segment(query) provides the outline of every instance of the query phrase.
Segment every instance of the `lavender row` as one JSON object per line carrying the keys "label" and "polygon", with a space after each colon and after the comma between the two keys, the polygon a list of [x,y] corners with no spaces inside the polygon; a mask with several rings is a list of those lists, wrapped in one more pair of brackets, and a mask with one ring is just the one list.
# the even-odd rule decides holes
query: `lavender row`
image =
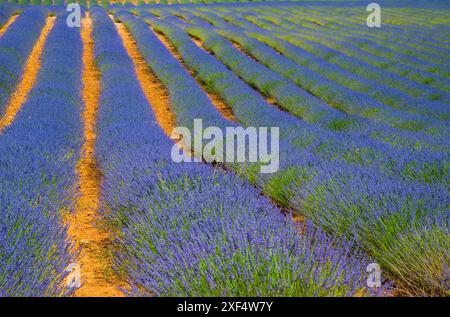
{"label": "lavender row", "polygon": [[42,8],[30,8],[24,10],[3,35],[0,40],[0,114],[3,114],[6,105],[11,94],[14,90],[22,75],[24,65],[34,45],[38,39],[41,31],[45,23],[46,14],[46,10]]}
{"label": "lavender row", "polygon": [[[442,69],[442,64],[447,64],[446,60],[442,57],[447,53],[445,49],[441,49],[440,54],[428,52],[420,52],[421,45],[416,45],[413,50],[405,44],[397,43],[386,40],[383,41],[372,36],[374,32],[367,32],[368,28],[364,27],[354,28],[342,27],[337,30],[332,30],[310,23],[305,27],[302,19],[307,13],[300,13],[297,11],[285,12],[282,16],[279,13],[273,14],[268,10],[266,18],[274,22],[281,16],[288,21],[287,25],[298,28],[312,36],[320,36],[326,38],[331,41],[336,40],[342,41],[349,45],[347,52],[351,46],[352,54],[356,54],[366,61],[375,65],[380,65],[384,68],[400,74],[405,74],[410,78],[417,81],[418,80],[439,89],[448,86],[439,76],[448,76],[448,70]],[[407,38],[404,42],[411,42],[412,38]],[[333,44],[342,45],[342,42],[336,42]],[[424,82],[428,80],[431,82]]]}
{"label": "lavender row", "polygon": [[[428,136],[418,133],[400,131],[334,111],[320,100],[290,85],[276,74],[279,73],[290,79],[296,84],[322,98],[336,108],[351,113],[364,115],[375,121],[381,117],[382,121],[392,121],[392,116],[389,112],[389,108],[364,95],[345,88],[301,66],[279,54],[275,51],[242,33],[238,28],[218,29],[218,32],[240,45],[242,49],[251,55],[264,65],[276,72],[275,74],[242,56],[222,39],[211,32],[207,32],[203,29],[188,28],[188,32],[213,42],[212,49],[229,67],[236,71],[239,68],[241,76],[264,92],[275,97],[281,106],[309,122],[322,124],[325,128],[345,131],[349,130],[370,131],[369,136],[381,140],[397,140],[389,143],[402,147],[407,146],[417,149],[418,143],[424,148],[440,151],[448,147],[447,142],[442,140],[448,139],[445,129],[439,131],[444,135],[436,141],[436,136]],[[447,118],[450,111],[445,111],[445,105],[439,105],[440,115]],[[445,125],[443,121],[433,120],[425,118],[430,125],[436,124]],[[313,105],[310,109],[305,110],[298,105]],[[189,17],[189,21],[202,25],[194,18]],[[254,73],[260,74],[266,81],[259,78],[255,78]],[[403,118],[403,113],[398,112],[395,118]],[[291,94],[287,94],[282,88],[283,84]],[[267,85],[268,78],[272,80],[272,85]],[[390,115],[386,115],[379,111],[380,108]],[[424,113],[433,113],[432,108]],[[186,18],[190,15],[181,14]],[[435,133],[437,129],[430,130]],[[297,95],[296,99],[291,95]],[[284,82],[280,86],[279,82]],[[408,123],[413,125],[413,121]]]}
{"label": "lavender row", "polygon": [[351,56],[341,53],[335,49],[329,47],[325,44],[297,33],[291,32],[286,32],[286,29],[264,20],[256,16],[246,16],[244,17],[258,26],[270,31],[277,37],[283,39],[308,51],[327,61],[368,79],[373,80],[404,92],[413,97],[421,97],[432,100],[441,98],[444,102],[448,102],[448,95],[444,92],[431,88],[399,75],[379,68],[373,65]]}
{"label": "lavender row", "polygon": [[[335,243],[323,233],[309,228],[304,236],[298,234],[298,228],[257,191],[236,176],[203,164],[175,164],[170,159],[172,143],[158,126],[133,71],[133,65],[122,45],[112,22],[103,10],[96,8],[91,11],[94,22],[95,56],[101,71],[102,87],[96,154],[104,175],[102,190],[108,218],[119,230],[115,247],[115,266],[131,279],[134,295],[185,296],[252,296],[350,295],[362,289],[365,258],[352,250],[352,244],[344,241]],[[180,90],[189,93],[176,78],[169,88],[172,100]],[[184,74],[181,69],[170,78]]]}
{"label": "lavender row", "polygon": [[[358,151],[353,154],[362,155],[361,160],[346,160],[351,154],[336,157],[336,153],[349,146],[323,131],[298,120],[291,116],[268,105],[260,95],[247,86],[217,60],[196,46],[187,35],[174,25],[147,15],[143,18],[156,30],[164,33],[175,47],[185,62],[206,85],[221,96],[232,108],[235,116],[241,124],[256,126],[280,126],[280,171],[274,175],[262,175],[253,166],[243,167],[242,174],[274,199],[304,214],[314,222],[339,236],[350,236],[357,239],[369,252],[377,255],[377,261],[401,284],[417,292],[434,293],[443,292],[443,284],[447,273],[445,266],[448,255],[445,245],[448,241],[447,231],[448,219],[443,216],[448,210],[444,202],[448,200],[448,192],[444,185],[426,185],[409,181],[400,173],[390,177],[383,176],[383,167],[374,161],[368,164],[366,153]],[[427,246],[412,258],[409,250],[415,247],[415,237],[419,237],[421,245]],[[437,235],[418,235],[418,227],[429,225]],[[430,277],[425,267],[429,264],[429,256],[432,252],[434,256],[433,269],[437,273]],[[135,27],[130,26],[131,22],[126,22],[131,29],[146,30],[142,22],[134,20]],[[145,41],[154,47],[162,44],[146,36]],[[371,228],[375,225],[387,227],[380,231],[373,232]],[[340,184],[333,199],[333,184]],[[420,215],[415,209],[420,204]],[[383,233],[390,238],[383,238]],[[198,105],[203,109],[206,105]]]}
{"label": "lavender row", "polygon": [[[62,215],[71,212],[74,201],[75,167],[81,143],[81,135],[82,125],[80,116],[81,98],[79,93],[81,88],[82,44],[78,28],[67,29],[65,16],[59,16],[45,43],[41,64],[36,83],[23,107],[10,127],[6,129],[0,137],[0,234],[0,296],[57,296],[67,294],[64,283],[65,271],[72,258],[70,244],[67,240],[66,230],[62,223]],[[37,19],[45,16],[45,10],[37,8],[31,16]],[[31,28],[25,32],[34,33]]]}
{"label": "lavender row", "polygon": [[[446,80],[450,73],[444,55],[437,56],[421,56],[421,58],[409,55],[407,49],[403,49],[404,53],[399,53],[391,50],[380,44],[371,42],[369,38],[350,38],[342,36],[338,33],[325,32],[314,30],[303,29],[301,24],[296,21],[295,17],[289,18],[283,17],[285,20],[283,24],[289,32],[301,30],[301,34],[305,36],[306,39],[313,40],[330,47],[340,52],[368,63],[382,69],[399,75],[430,87],[436,89],[436,93],[440,90],[448,92],[450,88]],[[281,18],[278,15],[270,14],[263,17],[269,21],[278,24]],[[360,46],[366,47],[367,51],[360,48]],[[350,31],[346,29],[345,34]],[[434,57],[436,62],[432,62]]]}

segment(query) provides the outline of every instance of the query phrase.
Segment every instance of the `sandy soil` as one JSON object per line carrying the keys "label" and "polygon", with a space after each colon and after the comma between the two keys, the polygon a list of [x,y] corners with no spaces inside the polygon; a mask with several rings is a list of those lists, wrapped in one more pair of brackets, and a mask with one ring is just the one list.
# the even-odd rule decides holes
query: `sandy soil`
{"label": "sandy soil", "polygon": [[11,95],[9,102],[6,107],[5,113],[0,120],[0,133],[14,121],[15,117],[20,110],[35,82],[41,65],[41,57],[46,39],[55,22],[55,17],[48,17],[42,31],[25,64],[23,73],[20,81],[15,90]]}
{"label": "sandy soil", "polygon": [[82,286],[74,292],[74,296],[83,297],[101,297],[124,296],[117,286],[125,286],[114,276],[111,266],[111,261],[107,253],[110,237],[106,229],[102,229],[99,214],[101,173],[97,166],[94,154],[94,149],[96,138],[95,126],[99,99],[101,89],[100,82],[100,74],[95,64],[94,57],[94,45],[92,37],[92,29],[91,20],[88,14],[82,21],[81,34],[84,46],[83,55],[83,88],[82,95],[85,107],[82,114],[84,125],[84,142],[81,150],[80,159],[76,167],[76,171],[79,179],[79,197],[75,207],[75,212],[66,219],[69,237],[76,247],[81,247],[81,252],[77,260],[81,270],[81,278]]}
{"label": "sandy soil", "polygon": [[12,15],[8,20],[2,27],[0,30],[0,37],[4,34],[12,23],[17,19],[18,15],[17,13],[16,15]]}
{"label": "sandy soil", "polygon": [[176,119],[170,107],[170,97],[168,91],[164,86],[152,72],[140,53],[131,35],[122,23],[115,23],[116,27],[128,54],[133,61],[136,75],[140,83],[141,88],[154,111],[158,123],[163,129],[168,136],[171,136],[172,131],[176,124]]}

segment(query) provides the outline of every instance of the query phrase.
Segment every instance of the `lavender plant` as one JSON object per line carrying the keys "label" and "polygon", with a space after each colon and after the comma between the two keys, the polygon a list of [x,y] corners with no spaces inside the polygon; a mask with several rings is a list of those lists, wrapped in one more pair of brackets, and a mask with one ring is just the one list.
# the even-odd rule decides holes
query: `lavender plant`
{"label": "lavender plant", "polygon": [[[78,29],[67,29],[65,15],[59,15],[45,43],[41,64],[36,83],[14,122],[0,136],[0,242],[0,296],[59,296],[69,293],[64,284],[65,270],[76,253],[67,239],[66,230],[62,222],[62,214],[71,212],[75,197],[73,188],[76,181],[75,168],[81,141],[81,99],[80,95],[82,62],[81,63],[82,44]],[[40,25],[46,13],[45,9],[33,9],[32,13],[25,13],[24,20],[30,19],[29,23]],[[21,34],[33,34],[33,28]]]}
{"label": "lavender plant", "polygon": [[[255,184],[262,187],[264,191],[279,202],[290,206],[306,215],[322,226],[339,236],[344,235],[355,237],[370,251],[390,245],[391,258],[396,258],[403,266],[391,265],[384,266],[395,279],[409,280],[414,273],[412,268],[419,264],[413,262],[411,254],[403,251],[400,239],[382,240],[371,239],[365,240],[366,229],[373,223],[382,224],[386,216],[392,213],[405,220],[405,231],[415,232],[416,225],[408,218],[418,205],[424,211],[418,219],[418,223],[423,223],[434,217],[440,217],[448,211],[445,202],[449,194],[444,186],[419,185],[414,182],[399,179],[399,173],[386,178],[381,175],[381,168],[373,161],[365,161],[363,152],[355,151],[348,157],[346,162],[322,155],[326,153],[338,153],[340,149],[327,150],[328,146],[339,144],[338,148],[345,145],[327,133],[326,139],[332,138],[332,142],[325,145],[316,140],[325,134],[308,125],[266,104],[263,98],[245,85],[234,75],[212,56],[199,49],[185,34],[171,24],[145,16],[145,20],[151,24],[156,30],[164,33],[176,48],[185,62],[203,82],[220,94],[232,108],[235,116],[241,123],[250,124],[254,126],[278,124],[284,127],[280,141],[282,169],[277,175],[261,177],[250,168],[243,170],[243,174]],[[164,56],[155,36],[136,19],[129,14],[118,12],[115,17],[124,22],[135,37],[138,46],[145,56],[153,56],[149,52],[151,48],[166,60],[170,60],[167,50]],[[429,293],[442,292],[442,287],[436,291],[435,285],[440,285],[445,278],[445,267],[446,251],[441,247],[436,247],[440,259],[435,263],[440,273],[435,276],[432,284],[418,282],[415,289],[425,289]],[[310,198],[321,197],[321,192],[325,189],[330,192],[330,199],[334,200],[335,205],[330,212],[322,212],[319,208],[327,208],[326,203],[306,205]],[[355,214],[355,210],[373,208],[370,206],[379,206],[378,212],[368,213],[367,218],[361,217],[359,226],[351,226],[363,211]],[[349,200],[342,200],[339,194],[341,190],[333,191],[333,184],[342,184],[343,191]],[[426,266],[426,255],[417,261],[422,267]],[[365,162],[364,166],[357,167],[360,158]],[[448,240],[445,234],[441,234],[445,245]],[[445,225],[441,225],[438,230],[444,232]],[[392,207],[384,204],[392,201]],[[209,105],[198,105],[203,109]],[[361,188],[356,193],[354,188]],[[421,254],[428,254],[424,249]],[[425,245],[439,245],[434,243]]]}
{"label": "lavender plant", "polygon": [[[137,295],[155,294],[161,296],[265,296],[298,296],[303,295],[332,296],[351,295],[364,288],[363,275],[366,259],[346,241],[334,241],[321,231],[311,227],[303,235],[299,235],[298,228],[255,189],[235,175],[203,164],[175,164],[170,159],[171,142],[157,125],[150,107],[138,85],[132,63],[120,41],[112,22],[103,10],[95,9],[91,13],[94,20],[95,53],[102,76],[102,92],[96,153],[104,174],[102,189],[106,217],[117,232],[115,268],[129,277]],[[174,80],[170,90],[175,91],[183,82]]]}
{"label": "lavender plant", "polygon": [[14,90],[16,85],[20,80],[25,62],[39,36],[42,29],[45,23],[46,12],[44,8],[30,8],[24,10],[3,35],[0,39],[0,65],[1,69],[0,76],[0,114],[4,114],[4,109],[11,94]]}

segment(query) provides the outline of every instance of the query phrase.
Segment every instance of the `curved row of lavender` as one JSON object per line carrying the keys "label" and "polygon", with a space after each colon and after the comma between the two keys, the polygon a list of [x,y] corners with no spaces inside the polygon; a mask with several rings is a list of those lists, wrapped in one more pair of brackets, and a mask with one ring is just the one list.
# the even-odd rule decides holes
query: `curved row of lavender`
{"label": "curved row of lavender", "polygon": [[397,38],[398,33],[394,31],[390,34],[378,34],[384,32],[369,32],[370,28],[364,28],[339,24],[332,21],[324,21],[325,14],[312,14],[312,19],[319,20],[321,24],[329,26],[326,33],[319,25],[311,23],[305,25],[304,15],[310,12],[301,13],[297,10],[290,12],[285,11],[281,13],[270,10],[265,17],[276,23],[278,18],[274,19],[275,14],[287,22],[286,28],[298,28],[310,37],[312,36],[320,42],[351,57],[355,57],[379,68],[407,78],[422,85],[414,86],[419,88],[419,92],[412,92],[416,95],[422,95],[430,100],[448,101],[448,84],[445,79],[448,75],[448,69],[442,68],[442,64],[449,66],[443,54],[447,50],[443,47],[437,47],[433,44],[419,39],[423,33],[418,34],[418,38],[412,36]]}
{"label": "curved row of lavender", "polygon": [[[321,89],[320,94],[327,102],[333,100],[328,94],[327,90],[334,92],[339,96],[345,93],[346,88],[352,91],[365,94],[388,106],[413,113],[417,112],[423,115],[437,118],[444,120],[449,117],[438,108],[439,103],[424,100],[420,98],[415,98],[398,89],[387,86],[385,82],[377,82],[371,79],[365,78],[348,70],[342,68],[321,58],[301,47],[303,42],[299,41],[296,42],[293,37],[283,37],[283,33],[275,33],[261,28],[236,14],[232,15],[222,13],[219,15],[232,24],[240,27],[244,29],[246,34],[266,44],[295,62],[300,66],[304,66],[308,72],[314,76],[310,79],[305,79],[302,83],[308,90],[312,90],[313,84],[319,81]],[[428,106],[432,111],[429,112],[425,111]],[[421,107],[426,104],[427,107]]]}
{"label": "curved row of lavender", "polygon": [[[124,48],[112,22],[101,8],[93,8],[90,13],[93,19],[96,60],[101,71],[102,89],[99,113],[96,153],[104,178],[102,186],[105,214],[117,239],[114,248],[116,270],[129,278],[136,294],[168,296],[308,296],[334,296],[351,295],[363,289],[365,284],[364,272],[367,259],[353,249],[350,243],[333,239],[309,225],[303,235],[298,234],[299,227],[286,217],[255,189],[236,175],[202,164],[175,164],[170,157],[171,141],[157,124],[153,113],[140,88],[133,70],[133,65]],[[196,92],[175,84],[168,86],[172,101],[176,102],[175,91]],[[172,72],[172,78],[189,78],[185,72]],[[158,61],[162,67],[169,56],[160,54]]]}
{"label": "curved row of lavender", "polygon": [[[275,38],[270,32],[264,30],[237,16],[227,16],[228,23],[216,14],[209,12],[197,13],[188,11],[190,17],[194,14],[219,27],[219,33],[236,42],[250,55],[269,68],[292,80],[300,87],[323,99],[337,108],[342,107],[350,107],[352,99],[364,97],[366,103],[370,103],[376,107],[383,103],[394,108],[414,114],[414,113],[440,120],[447,120],[450,116],[450,109],[447,104],[422,98],[415,98],[395,89],[379,84],[360,76],[332,65],[316,56],[280,39]],[[267,42],[263,43],[251,38],[250,36],[260,39]],[[272,50],[264,44],[272,45],[274,49]],[[445,95],[444,90],[435,94]],[[182,15],[186,17],[186,13],[181,11]],[[283,52],[282,56],[278,51]]]}
{"label": "curved row of lavender", "polygon": [[[413,154],[404,149],[389,149],[366,139],[354,139],[342,133],[331,133],[315,125],[309,124],[270,106],[259,93],[248,86],[213,56],[198,48],[187,35],[170,20],[176,17],[158,19],[137,10],[154,29],[165,34],[180,54],[184,61],[209,88],[223,98],[231,107],[239,123],[245,126],[280,126],[280,171],[273,176],[261,175],[255,166],[242,167],[243,175],[277,201],[305,215],[315,223],[339,236],[343,235],[356,238],[398,284],[412,292],[431,294],[444,294],[447,288],[446,279],[449,270],[445,265],[449,260],[448,243],[449,217],[447,204],[448,198],[448,163],[437,164],[438,172],[432,169],[425,170],[416,169],[411,173],[406,172],[412,157],[421,163],[420,154]],[[143,22],[122,11],[115,16],[124,22],[131,31],[146,61],[157,74],[157,68],[152,61],[161,55],[165,56],[164,68],[173,70],[181,68]],[[174,107],[178,123],[184,126],[190,126],[196,117],[189,112],[179,112],[178,107]],[[206,115],[201,117],[206,123],[221,127],[229,125],[226,120]],[[199,101],[196,105],[186,104],[187,109],[196,109],[194,113],[207,112],[213,105]],[[162,81],[171,80],[163,76]],[[391,159],[385,159],[387,155],[392,155]],[[161,9],[152,7],[152,11]],[[191,88],[187,95],[195,89]]]}
{"label": "curved row of lavender", "polygon": [[[177,25],[183,28],[190,34],[203,40],[206,48],[210,50],[230,69],[250,85],[256,87],[265,94],[275,99],[280,107],[310,123],[315,124],[332,131],[345,132],[355,139],[362,139],[369,138],[399,148],[406,147],[418,153],[413,153],[412,157],[419,156],[419,161],[426,162],[429,157],[428,152],[420,157],[421,149],[440,152],[440,157],[435,158],[438,162],[444,159],[442,152],[448,151],[449,141],[448,142],[449,131],[445,120],[430,118],[417,114],[409,114],[387,106],[373,99],[368,96],[334,84],[325,82],[310,72],[305,73],[305,68],[301,68],[294,62],[282,56],[265,45],[240,33],[240,29],[231,25],[218,29],[219,33],[231,38],[237,42],[251,53],[258,56],[258,62],[247,57],[234,48],[231,43],[217,33],[210,25],[205,22],[201,25],[196,18],[194,25],[178,22]],[[444,104],[432,104],[439,109],[442,116],[448,116],[450,112],[450,107]],[[304,90],[304,81],[310,82],[308,86],[315,96]],[[427,109],[426,104],[421,104],[421,108]],[[437,161],[430,160],[427,164],[432,164]],[[433,112],[433,108],[429,108],[427,112]]]}
{"label": "curved row of lavender", "polygon": [[[448,102],[449,94],[441,90],[420,82],[425,74],[419,71],[412,72],[412,69],[406,69],[400,65],[384,69],[380,60],[357,50],[348,43],[345,47],[336,43],[336,41],[323,38],[320,33],[314,32],[295,32],[294,29],[300,28],[300,24],[278,18],[279,14],[270,14],[270,10],[264,12],[257,16],[250,14],[244,8],[244,18],[252,22],[253,26],[258,26],[266,30],[270,30],[274,35],[297,45],[323,59],[368,79],[377,81],[379,83],[397,89],[414,97],[421,97],[430,100],[440,100]],[[445,77],[449,70],[445,70],[438,73]],[[403,39],[404,43],[414,36],[409,36],[407,40]]]}
{"label": "curved row of lavender", "polygon": [[[74,201],[73,187],[76,182],[75,168],[81,143],[82,127],[80,113],[82,103],[81,99],[82,43],[78,29],[67,29],[66,18],[62,13],[57,18],[53,28],[50,32],[44,46],[41,64],[36,83],[11,126],[6,129],[0,136],[0,296],[58,296],[67,294],[64,283],[65,271],[72,259],[71,245],[67,240],[66,230],[62,223],[63,214],[71,212]],[[17,20],[17,25],[7,31],[17,33],[32,41],[34,33],[38,33],[48,13],[46,8],[25,9]],[[9,35],[19,41],[19,35]]]}
{"label": "curved row of lavender", "polygon": [[[370,134],[375,134],[377,130],[370,129],[366,132],[353,132],[349,133],[321,128],[320,124],[315,125],[299,124],[296,118],[272,109],[265,109],[269,107],[263,97],[243,83],[232,73],[227,70],[224,66],[212,57],[208,66],[202,62],[208,58],[207,54],[193,44],[188,36],[179,31],[174,24],[170,30],[172,38],[176,45],[182,45],[184,50],[189,53],[186,57],[189,65],[194,68],[200,77],[204,76],[204,81],[208,82],[208,72],[212,73],[219,71],[228,76],[226,84],[223,78],[213,78],[218,85],[214,88],[223,98],[236,106],[242,107],[238,120],[246,125],[257,126],[276,126],[283,127],[281,132],[285,137],[298,139],[304,128],[314,129],[315,133],[309,132],[308,142],[319,140],[327,145],[318,153],[330,159],[342,159],[350,163],[361,160],[361,165],[379,165],[379,170],[388,175],[402,174],[402,177],[427,183],[441,183],[445,184],[448,180],[448,166],[443,163],[446,159],[445,153],[433,151],[419,150],[403,147],[396,148],[390,144],[370,139]],[[236,101],[232,92],[224,89],[227,84],[240,89],[243,100]],[[254,67],[241,63],[235,66],[244,69],[255,78],[263,72],[254,71]],[[145,20],[158,26],[163,26],[168,24],[144,14]],[[190,117],[180,116],[183,126],[191,126],[194,118],[193,113]],[[253,117],[253,113],[246,110],[251,105],[261,104],[258,111],[258,118]],[[274,83],[273,86],[278,87],[278,82],[263,77],[260,82]],[[287,100],[291,100],[298,97],[293,93],[291,97],[288,91],[284,91]],[[339,121],[340,117],[333,118],[333,113],[341,114],[339,112],[330,112],[327,116],[332,120]],[[317,110],[312,106],[310,112],[317,115]],[[202,60],[194,58],[202,55]],[[217,119],[210,124],[216,125]],[[403,132],[393,131],[398,134]],[[281,115],[284,119],[278,119]],[[288,123],[293,127],[287,127]],[[150,59],[146,62],[152,63]],[[261,117],[263,111],[265,115]]]}

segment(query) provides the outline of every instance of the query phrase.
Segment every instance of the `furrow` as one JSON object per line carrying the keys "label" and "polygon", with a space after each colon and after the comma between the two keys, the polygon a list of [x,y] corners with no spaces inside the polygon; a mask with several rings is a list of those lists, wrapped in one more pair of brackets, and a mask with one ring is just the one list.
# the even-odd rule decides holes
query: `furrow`
{"label": "furrow", "polygon": [[34,85],[41,65],[41,57],[46,39],[55,22],[55,17],[48,17],[45,25],[25,65],[22,78],[12,95],[6,107],[5,113],[0,120],[0,133],[4,131],[14,120],[21,107],[26,100],[30,91]]}

